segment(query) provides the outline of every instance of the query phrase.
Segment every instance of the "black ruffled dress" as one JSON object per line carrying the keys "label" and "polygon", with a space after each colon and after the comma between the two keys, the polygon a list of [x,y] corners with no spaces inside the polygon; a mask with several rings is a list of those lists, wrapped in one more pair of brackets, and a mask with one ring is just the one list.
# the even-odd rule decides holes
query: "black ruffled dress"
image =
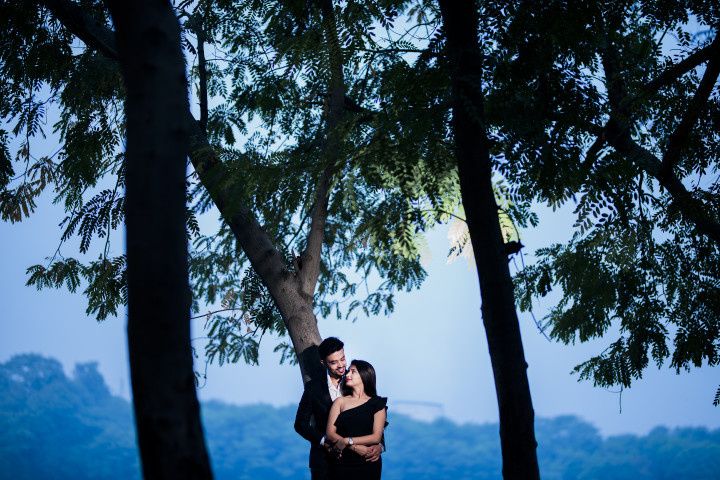
{"label": "black ruffled dress", "polygon": [[[358,437],[372,434],[375,413],[387,407],[387,398],[377,396],[360,405],[346,410],[340,413],[335,422],[337,434],[343,437]],[[377,480],[381,479],[382,458],[375,462],[368,462],[361,456],[347,448],[343,451],[340,459],[335,459],[330,463],[329,478],[333,480]]]}

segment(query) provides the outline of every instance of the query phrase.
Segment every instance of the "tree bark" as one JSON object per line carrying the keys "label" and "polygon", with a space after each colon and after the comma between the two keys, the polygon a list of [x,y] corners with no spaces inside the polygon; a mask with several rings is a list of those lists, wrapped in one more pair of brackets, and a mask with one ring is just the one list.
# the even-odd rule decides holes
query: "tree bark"
{"label": "tree bark", "polygon": [[189,149],[189,126],[186,120],[189,108],[179,25],[169,3],[161,0],[108,1],[117,32],[117,48],[127,92],[125,105],[127,126],[126,165],[126,234],[128,274],[128,344],[137,436],[144,479],[211,479],[212,475],[201,423],[199,402],[196,395],[190,337],[190,312],[191,296],[188,280],[188,259],[185,220],[185,164]]}
{"label": "tree bark", "polygon": [[[312,296],[308,297],[293,273],[288,270],[287,261],[275,246],[248,206],[242,203],[241,198],[234,190],[231,176],[208,140],[202,124],[187,110],[181,114],[186,124],[190,159],[201,182],[207,190],[253,267],[268,289],[285,323],[300,365],[301,374],[304,381],[324,374],[317,352],[317,346],[322,339],[317,326],[317,319],[313,311]],[[90,47],[97,50],[110,59],[118,60],[119,56],[115,32],[96,21],[71,0],[43,0],[41,1],[65,27]]]}
{"label": "tree bark", "polygon": [[[332,177],[338,168],[342,126],[348,111],[342,59],[332,2],[328,0],[317,0],[313,3],[320,9],[328,47],[329,62],[331,69],[328,85],[327,139],[324,143],[321,158],[325,164],[318,183],[306,249],[301,255],[303,268],[296,272],[288,270],[288,261],[275,246],[272,239],[262,227],[254,214],[234,189],[232,177],[208,141],[203,122],[198,122],[188,110],[183,114],[189,128],[188,137],[190,144],[189,156],[201,182],[206,189],[257,273],[269,291],[285,323],[300,365],[303,382],[326,374],[319,361],[317,346],[322,339],[314,312],[313,296],[319,276],[322,249]],[[64,26],[86,44],[112,59],[118,60],[115,32],[95,20],[76,3],[70,0],[40,0]]]}
{"label": "tree bark", "polygon": [[483,109],[483,99],[481,89],[482,53],[478,39],[478,10],[474,1],[439,0],[451,71],[453,116],[452,121],[462,198],[479,278],[482,304],[482,316],[487,338],[499,410],[501,447],[503,460],[503,479],[539,479],[534,428],[534,415],[520,330],[516,311],[513,287],[499,221],[499,213],[492,186],[492,172]]}
{"label": "tree bark", "polygon": [[[302,260],[296,273],[287,268],[287,262],[259,223],[250,209],[237,201],[238,196],[233,194],[226,168],[217,158],[202,129],[197,127],[192,131],[191,160],[197,173],[249,259],[252,266],[266,285],[285,323],[300,365],[301,374],[304,382],[326,375],[316,349],[322,339],[317,326],[317,319],[314,313],[314,294],[319,277],[322,248],[324,240],[332,178],[338,169],[343,123],[347,115],[345,104],[346,85],[342,70],[343,66],[332,2],[328,0],[319,0],[317,5],[321,11],[328,49],[330,76],[328,80],[328,109],[325,115],[327,138],[323,145],[320,158],[324,165],[317,186],[306,247],[300,256]],[[192,119],[193,126],[199,124]]]}
{"label": "tree bark", "polygon": [[234,193],[231,175],[217,156],[215,150],[209,143],[198,122],[188,112],[186,117],[191,126],[190,137],[190,159],[201,181],[249,260],[253,268],[268,289],[281,315],[286,326],[299,362],[301,374],[304,381],[324,373],[316,350],[321,340],[311,298],[304,294],[295,274],[288,269],[288,262],[276,247],[251,210],[239,200],[241,196]]}

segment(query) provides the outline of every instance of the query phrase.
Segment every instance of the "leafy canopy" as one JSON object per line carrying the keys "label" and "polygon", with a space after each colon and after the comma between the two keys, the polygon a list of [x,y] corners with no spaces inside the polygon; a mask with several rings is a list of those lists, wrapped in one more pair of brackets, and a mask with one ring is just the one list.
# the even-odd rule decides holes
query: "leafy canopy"
{"label": "leafy canopy", "polygon": [[[296,268],[296,252],[303,251],[320,176],[329,167],[321,149],[328,137],[325,124],[333,52],[341,56],[348,114],[337,128],[340,141],[333,172],[316,307],[321,316],[351,317],[392,312],[395,290],[417,288],[426,275],[420,261],[424,230],[446,219],[458,208],[459,194],[447,127],[447,83],[438,54],[440,45],[437,16],[426,17],[429,5],[395,1],[350,3],[335,6],[339,53],[328,42],[318,7],[306,2],[178,2],[188,68],[195,85],[191,94],[203,103],[202,92],[207,91],[206,131],[209,141],[230,173],[222,182],[231,187],[238,203],[249,206],[292,268]],[[68,214],[61,223],[61,244],[77,239],[81,256],[63,256],[61,248],[44,263],[29,267],[28,285],[82,289],[88,298],[88,313],[102,320],[126,304],[124,255],[112,256],[111,233],[123,222],[123,87],[116,63],[78,41],[42,2],[30,8],[25,1],[9,1],[0,6],[3,19],[0,64],[0,113],[12,131],[2,131],[0,211],[4,220],[18,222],[32,215],[43,192],[51,192]],[[259,340],[265,332],[287,333],[279,314],[264,285],[248,263],[226,223],[221,221],[217,232],[201,230],[199,216],[213,212],[213,201],[194,171],[188,175],[188,235],[191,240],[191,275],[195,313],[219,304],[221,312],[206,315],[209,359],[256,362]],[[111,27],[102,2],[84,1],[80,4],[104,27]],[[59,145],[54,155],[36,156],[37,143],[47,135]],[[283,358],[293,358],[288,344],[282,343]],[[47,120],[53,122],[51,131],[45,132]]]}
{"label": "leafy canopy", "polygon": [[[544,319],[551,336],[567,343],[618,333],[606,350],[576,368],[580,375],[599,385],[629,385],[652,361],[679,369],[720,362],[720,316],[718,139],[720,107],[716,86],[718,9],[712,3],[688,1],[671,7],[665,2],[484,2],[480,3],[481,39],[486,52],[483,93],[495,167],[502,179],[497,192],[507,216],[519,226],[534,225],[537,219],[527,208],[531,201],[574,208],[576,223],[569,241],[536,252],[537,261],[516,275],[520,309],[529,310],[533,299],[560,287],[561,299]],[[328,107],[332,63],[339,53],[346,90],[346,114],[336,133],[341,140],[333,177],[316,305],[321,316],[388,313],[393,307],[393,292],[418,286],[426,274],[419,263],[423,231],[457,211],[459,199],[448,124],[448,79],[438,12],[433,1],[348,2],[335,5],[338,48],[328,44],[318,8],[311,2],[180,2],[176,8],[183,24],[188,67],[195,82],[193,98],[208,87],[207,135],[231,174],[226,180],[242,203],[250,206],[292,266],[303,247],[320,175],[329,167],[321,149],[329,136],[323,124]],[[11,0],[0,7],[4,22],[0,38],[0,112],[10,130],[0,132],[0,211],[4,220],[19,221],[34,212],[36,199],[49,187],[68,212],[61,240],[78,237],[82,254],[122,222],[122,87],[115,63],[74,39],[47,9]],[[285,332],[276,309],[224,222],[216,232],[201,232],[197,218],[213,209],[212,201],[195,174],[189,175],[188,233],[192,240],[191,272],[196,311],[219,302],[227,312],[208,316],[209,353],[221,361],[256,360],[258,340],[265,331]],[[123,304],[124,256],[111,258],[107,242],[96,260],[51,257],[47,264],[30,267],[30,283],[43,287],[64,285],[73,290],[85,285],[90,312],[104,319]],[[54,156],[35,157],[33,144],[44,132],[45,118],[52,118],[59,146]],[[104,26],[110,26],[101,2],[81,2]],[[288,344],[280,345],[285,357],[292,358]]]}
{"label": "leafy canopy", "polygon": [[492,13],[485,40],[492,49],[488,56],[488,118],[494,132],[494,150],[497,166],[519,197],[555,207],[571,206],[577,219],[569,241],[536,251],[537,262],[516,275],[520,309],[530,310],[533,298],[544,297],[554,288],[561,288],[560,299],[543,320],[552,337],[568,344],[610,334],[619,336],[605,350],[575,368],[581,377],[602,386],[631,384],[651,361],[661,366],[667,359],[675,370],[720,363],[720,236],[719,126],[720,104],[717,87],[717,65],[720,58],[717,5],[707,2],[684,2],[671,8],[666,2],[551,2],[506,8]]}

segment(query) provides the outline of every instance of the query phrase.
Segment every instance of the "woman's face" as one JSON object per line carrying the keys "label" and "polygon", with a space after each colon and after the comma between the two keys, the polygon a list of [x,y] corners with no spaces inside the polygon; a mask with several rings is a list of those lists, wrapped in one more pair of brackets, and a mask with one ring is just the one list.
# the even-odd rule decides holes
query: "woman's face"
{"label": "woman's face", "polygon": [[351,365],[346,375],[345,382],[346,386],[351,387],[362,387],[363,383],[358,371],[355,365]]}

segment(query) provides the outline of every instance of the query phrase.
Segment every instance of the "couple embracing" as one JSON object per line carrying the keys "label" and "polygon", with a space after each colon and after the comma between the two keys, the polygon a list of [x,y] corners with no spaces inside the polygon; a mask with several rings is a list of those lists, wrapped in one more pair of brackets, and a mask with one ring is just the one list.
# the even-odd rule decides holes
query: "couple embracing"
{"label": "couple embracing", "polygon": [[294,426],[296,431],[311,443],[310,456],[310,467],[313,480],[325,480],[354,479],[371,480],[380,479],[382,467],[381,454],[384,450],[383,432],[386,425],[386,398],[377,396],[375,370],[367,361],[353,360],[347,368],[343,342],[334,337],[328,337],[318,347],[320,358],[328,374],[323,378],[314,379],[307,383],[298,408]]}

